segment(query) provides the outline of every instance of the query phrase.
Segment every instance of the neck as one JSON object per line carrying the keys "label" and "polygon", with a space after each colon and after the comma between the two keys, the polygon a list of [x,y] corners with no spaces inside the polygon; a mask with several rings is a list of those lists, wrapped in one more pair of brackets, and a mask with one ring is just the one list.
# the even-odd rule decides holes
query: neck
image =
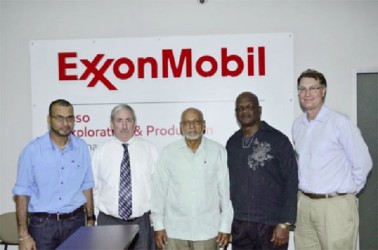
{"label": "neck", "polygon": [[320,111],[321,107],[320,108],[309,110],[306,111],[306,116],[309,121],[314,120],[317,116]]}
{"label": "neck", "polygon": [[196,140],[191,140],[185,139],[185,141],[187,145],[191,150],[193,153],[196,152],[201,143],[201,138],[200,138]]}
{"label": "neck", "polygon": [[244,137],[251,137],[258,131],[261,126],[261,123],[258,123],[258,124],[251,126],[246,127],[242,127],[242,129]]}
{"label": "neck", "polygon": [[52,141],[55,145],[61,149],[64,149],[65,147],[69,142],[69,136],[58,136],[52,133],[50,133],[50,137]]}

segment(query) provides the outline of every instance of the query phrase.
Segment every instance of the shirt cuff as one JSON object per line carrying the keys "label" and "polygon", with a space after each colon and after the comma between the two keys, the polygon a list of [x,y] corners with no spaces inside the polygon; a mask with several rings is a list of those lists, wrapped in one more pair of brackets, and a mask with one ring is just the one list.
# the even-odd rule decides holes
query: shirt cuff
{"label": "shirt cuff", "polygon": [[162,221],[161,221],[153,221],[153,225],[154,231],[158,231],[166,229],[164,227],[164,225]]}

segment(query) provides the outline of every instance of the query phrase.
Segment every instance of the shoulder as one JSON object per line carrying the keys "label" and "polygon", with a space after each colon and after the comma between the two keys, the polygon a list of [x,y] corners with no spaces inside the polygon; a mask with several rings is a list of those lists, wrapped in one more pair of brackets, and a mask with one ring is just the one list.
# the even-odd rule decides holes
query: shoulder
{"label": "shoulder", "polygon": [[287,135],[282,132],[279,130],[271,126],[265,122],[263,122],[262,137],[267,141],[274,142],[274,145],[279,145],[283,146],[289,144],[291,145],[291,143]]}
{"label": "shoulder", "polygon": [[87,146],[87,144],[85,140],[79,137],[72,135],[70,135],[70,138],[74,144],[74,145],[83,146]]}
{"label": "shoulder", "polygon": [[238,140],[242,137],[242,133],[240,128],[239,130],[235,131],[229,138],[227,141],[226,145],[227,143],[227,145],[232,143],[237,140]]}
{"label": "shoulder", "polygon": [[277,129],[273,127],[264,121],[261,123],[263,124],[262,131],[270,135],[271,136],[279,138],[286,138],[287,140],[287,136],[284,133]]}
{"label": "shoulder", "polygon": [[354,127],[354,124],[348,115],[345,114],[331,109],[326,107],[324,107],[324,119],[329,123],[331,123],[338,127],[350,127],[350,126]]}
{"label": "shoulder", "polygon": [[156,148],[156,145],[151,141],[141,137],[135,137],[133,140],[132,144],[134,144],[140,146],[155,148]]}
{"label": "shoulder", "polygon": [[162,152],[162,154],[169,154],[175,151],[177,151],[181,149],[186,147],[185,141],[182,137],[181,139],[179,139],[170,143],[163,147]]}
{"label": "shoulder", "polygon": [[302,123],[305,118],[306,120],[306,114],[304,113],[294,119],[293,126],[292,124],[293,129],[295,129]]}
{"label": "shoulder", "polygon": [[141,137],[135,137],[131,143],[130,146],[134,148],[139,151],[140,150],[146,152],[147,152],[158,155],[158,149],[157,145],[149,140],[146,139]]}
{"label": "shoulder", "polygon": [[23,153],[33,151],[46,147],[51,147],[51,142],[49,138],[49,134],[47,133],[43,135],[35,138],[26,144],[26,145],[23,149]]}

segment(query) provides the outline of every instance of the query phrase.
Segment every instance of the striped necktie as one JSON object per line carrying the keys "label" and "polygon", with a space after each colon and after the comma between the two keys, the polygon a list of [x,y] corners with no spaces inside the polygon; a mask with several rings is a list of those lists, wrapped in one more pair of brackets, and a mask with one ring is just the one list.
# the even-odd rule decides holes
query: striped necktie
{"label": "striped necktie", "polygon": [[131,178],[130,159],[128,149],[128,144],[122,144],[124,148],[124,152],[120,170],[120,175],[119,198],[119,214],[121,218],[125,220],[129,219],[132,213],[132,195]]}

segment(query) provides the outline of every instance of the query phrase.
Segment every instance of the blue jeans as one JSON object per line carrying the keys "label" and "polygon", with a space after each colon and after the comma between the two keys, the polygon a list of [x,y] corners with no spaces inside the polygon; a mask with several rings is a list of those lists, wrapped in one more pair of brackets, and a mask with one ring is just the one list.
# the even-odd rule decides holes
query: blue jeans
{"label": "blue jeans", "polygon": [[83,211],[72,217],[67,219],[60,220],[56,220],[48,218],[34,216],[32,215],[30,219],[29,226],[29,233],[33,238],[36,244],[38,250],[55,249],[72,234],[80,227],[85,225],[85,216]]}

